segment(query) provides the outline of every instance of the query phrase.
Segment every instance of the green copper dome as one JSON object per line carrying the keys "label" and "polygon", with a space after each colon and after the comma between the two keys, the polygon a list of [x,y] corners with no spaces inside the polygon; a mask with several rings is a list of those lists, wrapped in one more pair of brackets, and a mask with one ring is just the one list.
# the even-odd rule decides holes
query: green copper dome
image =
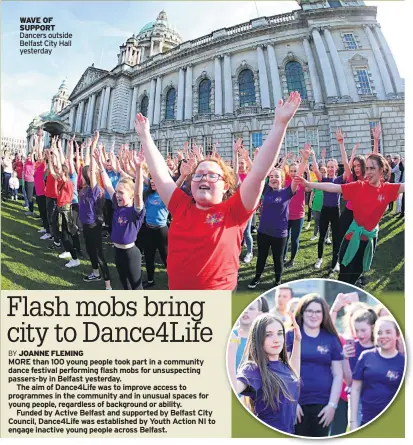
{"label": "green copper dome", "polygon": [[139,32],[140,33],[142,33],[149,30],[153,28],[156,22],[150,22],[146,24]]}

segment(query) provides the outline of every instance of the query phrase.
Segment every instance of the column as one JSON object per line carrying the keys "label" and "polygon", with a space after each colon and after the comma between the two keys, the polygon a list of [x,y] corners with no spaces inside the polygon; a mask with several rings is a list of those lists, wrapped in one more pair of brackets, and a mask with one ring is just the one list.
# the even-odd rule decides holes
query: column
{"label": "column", "polygon": [[87,102],[86,115],[84,121],[84,125],[83,132],[85,133],[89,133],[88,130],[88,126],[90,110],[91,102],[91,97],[89,97]]}
{"label": "column", "polygon": [[162,84],[161,86],[162,81],[161,77],[158,77],[156,81],[155,103],[154,108],[154,116],[153,121],[154,125],[158,125],[160,122],[161,99],[161,92]]}
{"label": "column", "polygon": [[375,27],[376,34],[378,41],[385,56],[392,76],[395,84],[397,93],[403,92],[403,83],[398,70],[397,66],[390,48],[388,45],[387,41],[384,36],[380,27],[381,26],[377,24]]}
{"label": "column", "polygon": [[111,87],[109,86],[107,86],[105,90],[104,101],[104,103],[102,111],[101,128],[103,128],[103,129],[107,127],[107,123],[108,111],[110,97]]}
{"label": "column", "polygon": [[232,82],[231,61],[230,54],[224,54],[224,79],[225,101],[225,114],[232,114],[234,110],[233,109],[233,95]]}
{"label": "column", "polygon": [[272,87],[273,92],[274,108],[275,108],[278,102],[283,96],[281,87],[281,83],[279,73],[277,60],[276,59],[275,50],[274,45],[270,44],[266,46],[269,60],[270,72]]}
{"label": "column", "polygon": [[69,117],[69,123],[70,131],[74,131],[74,119],[75,107],[71,107]]}
{"label": "column", "polygon": [[89,100],[90,104],[90,107],[88,117],[86,133],[90,134],[92,133],[92,127],[94,111],[96,100],[96,94],[93,94]]}
{"label": "column", "polygon": [[261,99],[261,107],[270,109],[270,100],[269,91],[268,78],[267,74],[265,61],[263,48],[259,45],[257,48],[258,70],[259,70],[259,80]]}
{"label": "column", "polygon": [[187,67],[186,74],[185,96],[185,120],[192,119],[192,87],[193,77],[192,66],[190,63]]}
{"label": "column", "polygon": [[76,131],[80,133],[82,129],[82,121],[84,110],[85,102],[83,101],[81,102],[80,102],[78,110],[77,128],[77,130]]}
{"label": "column", "polygon": [[219,55],[217,58],[216,56],[214,61],[215,71],[215,115],[222,115],[223,113],[222,102],[222,82],[221,63]]}
{"label": "column", "polygon": [[98,118],[97,129],[100,129],[101,127],[102,116],[103,110],[104,98],[105,94],[105,90],[103,89],[100,94],[100,99],[99,114]]}
{"label": "column", "polygon": [[303,44],[305,52],[308,65],[311,82],[314,98],[315,104],[323,104],[322,92],[321,88],[320,81],[317,70],[315,61],[308,37],[304,37]]}
{"label": "column", "polygon": [[337,97],[338,95],[337,89],[335,83],[334,77],[328,57],[325,48],[324,43],[317,28],[312,29],[312,34],[319,59],[323,76],[324,83],[327,94],[327,98],[333,97]]}
{"label": "column", "polygon": [[153,116],[154,106],[155,96],[156,80],[152,78],[151,82],[149,98],[148,113],[148,119],[150,124],[154,123],[153,122]]}
{"label": "column", "polygon": [[129,126],[130,131],[131,130],[133,130],[134,126],[134,122],[136,115],[136,108],[138,93],[138,86],[135,86],[133,90],[130,119]]}
{"label": "column", "polygon": [[342,64],[334,42],[333,38],[329,29],[324,27],[324,33],[326,40],[332,59],[334,67],[335,72],[337,77],[339,89],[340,89],[341,97],[350,98],[350,96],[346,79]]}
{"label": "column", "polygon": [[178,94],[177,115],[177,119],[178,121],[182,121],[183,119],[184,103],[185,94],[184,89],[185,76],[184,69],[182,66],[179,71],[178,86]]}
{"label": "column", "polygon": [[154,40],[152,39],[151,38],[150,51],[149,57],[151,57],[153,54]]}
{"label": "column", "polygon": [[364,28],[369,41],[376,60],[377,62],[380,73],[383,83],[385,91],[386,96],[390,96],[394,94],[394,92],[392,84],[389,73],[387,69],[386,64],[376,40],[369,26],[367,25],[363,25]]}

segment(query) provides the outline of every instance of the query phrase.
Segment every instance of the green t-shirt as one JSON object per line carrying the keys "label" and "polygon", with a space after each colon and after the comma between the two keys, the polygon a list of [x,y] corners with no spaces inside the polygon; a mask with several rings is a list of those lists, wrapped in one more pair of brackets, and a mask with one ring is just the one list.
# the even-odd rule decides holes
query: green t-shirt
{"label": "green t-shirt", "polygon": [[323,204],[323,191],[321,190],[313,190],[314,194],[312,206],[312,211],[321,211]]}

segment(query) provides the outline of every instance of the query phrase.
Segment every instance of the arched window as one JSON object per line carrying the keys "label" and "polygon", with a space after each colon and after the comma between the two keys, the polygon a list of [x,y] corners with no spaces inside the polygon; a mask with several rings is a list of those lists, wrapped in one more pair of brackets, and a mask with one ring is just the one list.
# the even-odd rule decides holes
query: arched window
{"label": "arched window", "polygon": [[199,87],[199,103],[198,110],[199,114],[207,113],[211,113],[210,106],[210,105],[211,83],[209,79],[205,79],[200,82]]}
{"label": "arched window", "polygon": [[148,96],[145,95],[142,100],[141,102],[140,111],[145,117],[148,117],[148,108],[149,100]]}
{"label": "arched window", "polygon": [[288,90],[290,92],[294,91],[298,91],[303,99],[307,99],[307,93],[305,84],[303,71],[300,63],[296,61],[292,61],[287,63],[285,68],[287,80]]}
{"label": "arched window", "polygon": [[238,79],[239,85],[240,106],[254,106],[256,103],[255,89],[254,80],[254,76],[251,70],[247,69],[240,72]]}
{"label": "arched window", "polygon": [[175,109],[176,89],[172,88],[168,90],[166,97],[165,119],[173,120],[175,118],[174,111],[175,113]]}

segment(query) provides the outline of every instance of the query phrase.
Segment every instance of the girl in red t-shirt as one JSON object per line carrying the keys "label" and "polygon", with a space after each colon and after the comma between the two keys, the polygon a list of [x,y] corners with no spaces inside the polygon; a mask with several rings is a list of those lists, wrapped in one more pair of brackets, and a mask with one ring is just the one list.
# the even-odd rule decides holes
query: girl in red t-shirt
{"label": "girl in red t-shirt", "polygon": [[195,168],[191,177],[191,198],[178,188],[170,176],[162,156],[155,145],[150,133],[149,120],[139,113],[136,117],[135,127],[143,147],[148,166],[161,198],[168,208],[173,218],[169,233],[168,274],[170,289],[190,289],[194,290],[211,289],[232,290],[236,288],[242,235],[248,220],[258,205],[266,177],[278,158],[288,123],[299,107],[301,100],[299,93],[293,92],[284,105],[282,99],[276,106],[274,123],[267,139],[260,150],[249,173],[235,194],[225,199],[230,193],[234,178],[233,174],[223,161],[215,159],[201,160]]}
{"label": "girl in red t-shirt", "polygon": [[[389,203],[396,200],[399,193],[404,193],[404,184],[384,182],[384,175],[391,171],[387,162],[380,154],[373,153],[368,156],[366,162],[366,180],[360,180],[346,184],[320,183],[307,182],[304,178],[299,178],[300,182],[311,188],[333,193],[342,193],[344,200],[352,200],[354,219],[341,245],[339,255],[340,268],[339,281],[355,284],[362,273],[369,270],[374,253],[379,222],[383,215]],[[352,259],[344,266],[343,261],[353,235],[356,237],[351,246]]]}

